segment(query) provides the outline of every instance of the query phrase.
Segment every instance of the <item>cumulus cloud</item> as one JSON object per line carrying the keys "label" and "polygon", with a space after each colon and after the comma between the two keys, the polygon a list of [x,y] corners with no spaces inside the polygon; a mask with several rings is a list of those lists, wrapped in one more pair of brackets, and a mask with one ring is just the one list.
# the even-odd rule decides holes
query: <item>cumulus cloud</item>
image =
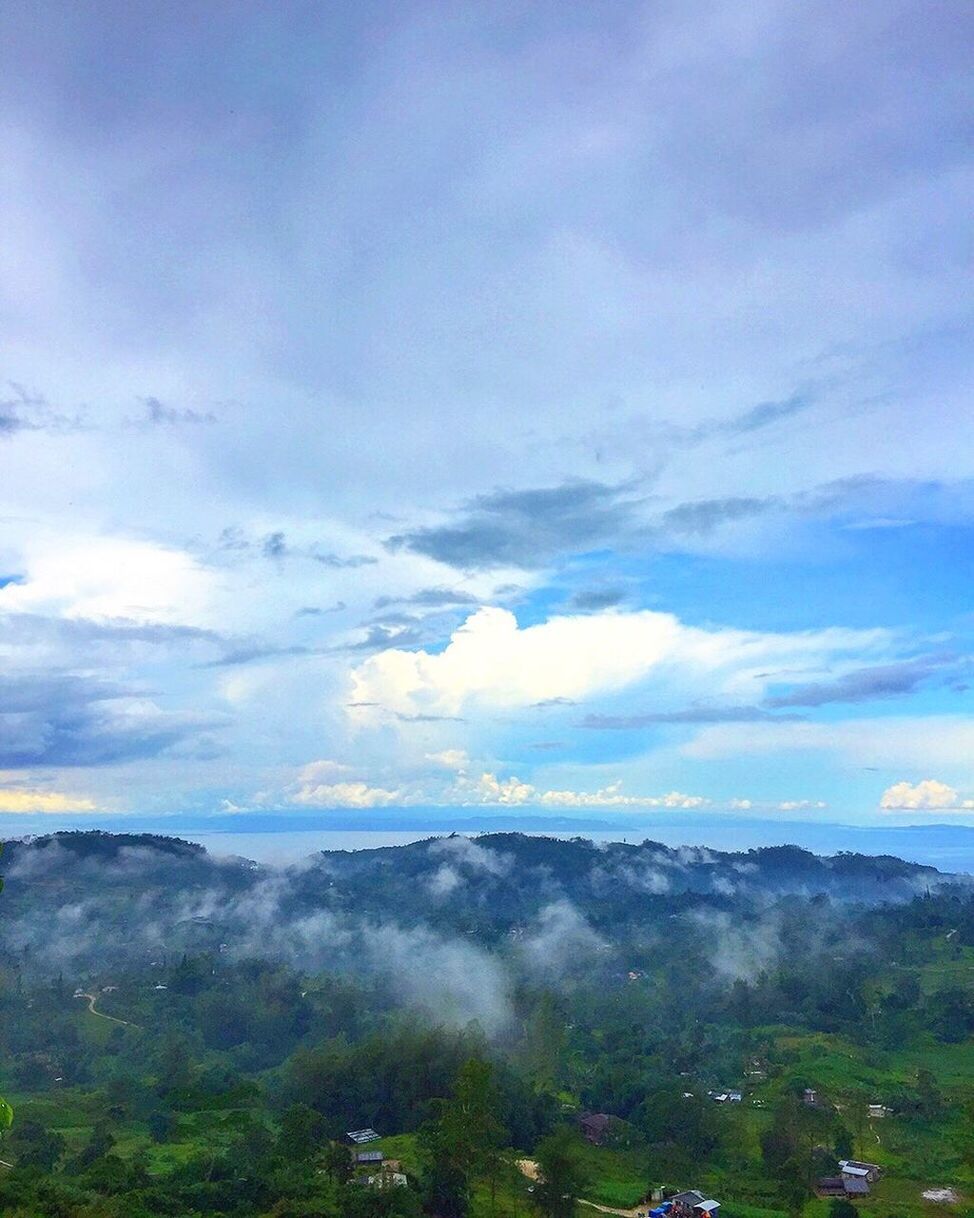
{"label": "cumulus cloud", "polygon": [[331,760],[320,760],[308,764],[302,769],[297,782],[289,791],[288,798],[291,803],[312,807],[338,807],[369,808],[393,804],[401,799],[401,791],[374,786],[358,778],[347,777],[351,772],[351,768]]}
{"label": "cumulus cloud", "polygon": [[476,778],[460,776],[451,795],[460,803],[471,804],[536,805],[557,808],[621,807],[638,808],[671,808],[694,809],[705,807],[710,803],[708,799],[675,791],[660,795],[628,795],[623,792],[621,781],[592,792],[585,792],[568,789],[549,789],[539,788],[516,777],[500,778],[495,773],[485,772]]}
{"label": "cumulus cloud", "polygon": [[705,681],[722,693],[762,691],[762,670],[775,666],[800,666],[812,660],[883,646],[889,641],[886,632],[831,629],[790,635],[689,627],[673,615],[648,610],[554,617],[522,629],[509,609],[482,608],[455,630],[443,651],[408,651],[391,647],[377,653],[353,670],[351,703],[375,703],[404,714],[428,713],[459,714],[468,702],[515,707],[624,689],[655,673]]}
{"label": "cumulus cloud", "polygon": [[880,801],[880,808],[887,810],[967,810],[974,809],[974,800],[961,798],[955,788],[935,779],[925,779],[914,784],[904,781],[893,784],[884,791]]}

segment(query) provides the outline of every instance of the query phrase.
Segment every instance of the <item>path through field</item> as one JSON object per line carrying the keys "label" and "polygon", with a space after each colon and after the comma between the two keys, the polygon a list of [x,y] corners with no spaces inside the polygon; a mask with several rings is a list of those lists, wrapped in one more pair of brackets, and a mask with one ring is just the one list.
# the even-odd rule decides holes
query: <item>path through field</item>
{"label": "path through field", "polygon": [[[639,1207],[632,1209],[623,1209],[610,1207],[584,1199],[579,1198],[579,1204],[607,1214],[618,1215],[622,1218],[636,1218],[640,1214],[645,1212],[645,1207]],[[529,1159],[521,1159],[517,1161],[517,1166],[524,1176],[532,1180],[538,1180],[538,1166],[536,1161]]]}
{"label": "path through field", "polygon": [[93,1015],[98,1017],[123,1026],[128,1026],[138,1029],[140,1026],[133,1023],[119,1018],[108,1015],[96,1009],[96,995],[89,993],[82,993],[76,996],[87,1000],[88,1011]]}

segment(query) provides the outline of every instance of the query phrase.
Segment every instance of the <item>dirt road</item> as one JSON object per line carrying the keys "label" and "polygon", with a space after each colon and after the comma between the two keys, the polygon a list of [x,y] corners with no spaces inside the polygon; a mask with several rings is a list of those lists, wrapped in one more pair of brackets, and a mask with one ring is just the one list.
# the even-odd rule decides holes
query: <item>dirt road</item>
{"label": "dirt road", "polygon": [[138,1029],[140,1026],[133,1023],[119,1018],[108,1015],[96,1009],[96,1000],[97,996],[90,993],[83,993],[76,996],[86,999],[88,1010],[91,1014],[122,1026],[128,1026]]}
{"label": "dirt road", "polygon": [[[578,1203],[585,1206],[606,1214],[618,1215],[622,1218],[636,1218],[640,1214],[646,1212],[646,1205],[632,1209],[622,1209],[605,1206],[591,1201],[580,1198]],[[529,1179],[538,1180],[538,1166],[536,1161],[529,1159],[521,1159],[516,1161],[518,1169]]]}

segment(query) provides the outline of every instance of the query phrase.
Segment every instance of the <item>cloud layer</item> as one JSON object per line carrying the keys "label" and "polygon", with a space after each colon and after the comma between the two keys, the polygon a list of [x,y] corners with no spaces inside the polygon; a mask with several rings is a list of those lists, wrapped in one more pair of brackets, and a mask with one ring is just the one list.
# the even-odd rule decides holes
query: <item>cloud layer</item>
{"label": "cloud layer", "polygon": [[974,556],[974,426],[967,247],[973,168],[967,49],[974,19],[965,0],[946,0],[923,15],[904,0],[723,7],[696,0],[607,6],[463,6],[446,22],[422,4],[286,6],[263,12],[213,0],[204,30],[147,6],[57,7],[38,23],[34,5],[11,0],[0,30],[0,114],[5,146],[0,289],[7,381],[0,391],[0,765],[24,772],[25,790],[70,792],[100,808],[384,807],[421,798],[603,805],[682,792],[719,806],[873,818],[886,790],[938,780],[959,793],[974,789],[968,699],[973,648],[968,575]]}

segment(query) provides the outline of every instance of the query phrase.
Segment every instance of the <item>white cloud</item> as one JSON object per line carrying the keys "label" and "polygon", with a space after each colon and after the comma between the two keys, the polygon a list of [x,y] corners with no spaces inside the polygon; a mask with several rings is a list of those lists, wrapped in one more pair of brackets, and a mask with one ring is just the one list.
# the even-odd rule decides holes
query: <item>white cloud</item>
{"label": "white cloud", "polygon": [[593,792],[539,789],[517,777],[501,778],[491,772],[483,772],[476,780],[461,776],[451,794],[456,802],[467,804],[535,805],[566,808],[609,807],[694,809],[709,806],[710,800],[676,791],[656,796],[636,796],[623,794],[620,781]]}
{"label": "white cloud", "polygon": [[554,617],[540,624],[521,628],[512,612],[494,607],[479,609],[454,632],[446,649],[436,653],[389,648],[370,657],[353,670],[350,702],[359,721],[375,717],[376,709],[409,715],[425,714],[458,715],[470,704],[517,708],[556,698],[574,699],[627,688],[652,675],[679,679],[685,690],[695,679],[705,683],[710,695],[720,694],[753,699],[762,696],[771,670],[831,662],[843,656],[880,652],[891,643],[888,631],[831,629],[790,634],[767,634],[729,629],[706,630],[682,624],[674,615],[647,610]]}
{"label": "white cloud", "polygon": [[23,582],[11,583],[0,589],[0,610],[53,612],[68,618],[123,619],[142,622],[197,623],[205,619],[213,580],[188,553],[162,545],[116,537],[78,537],[66,540],[60,537],[40,536],[32,540]]}
{"label": "white cloud", "polygon": [[913,784],[903,780],[885,789],[880,801],[880,808],[887,810],[965,810],[974,809],[974,800],[961,798],[956,789],[947,784],[935,779],[926,779]]}
{"label": "white cloud", "polygon": [[365,781],[341,777],[349,772],[349,767],[330,760],[320,760],[308,764],[302,769],[297,782],[288,795],[289,802],[309,807],[343,807],[366,808],[388,805],[402,801],[402,793],[398,790],[372,786]]}
{"label": "white cloud", "polygon": [[434,753],[425,753],[425,759],[434,765],[449,770],[465,770],[469,764],[469,759],[465,750],[453,748]]}

